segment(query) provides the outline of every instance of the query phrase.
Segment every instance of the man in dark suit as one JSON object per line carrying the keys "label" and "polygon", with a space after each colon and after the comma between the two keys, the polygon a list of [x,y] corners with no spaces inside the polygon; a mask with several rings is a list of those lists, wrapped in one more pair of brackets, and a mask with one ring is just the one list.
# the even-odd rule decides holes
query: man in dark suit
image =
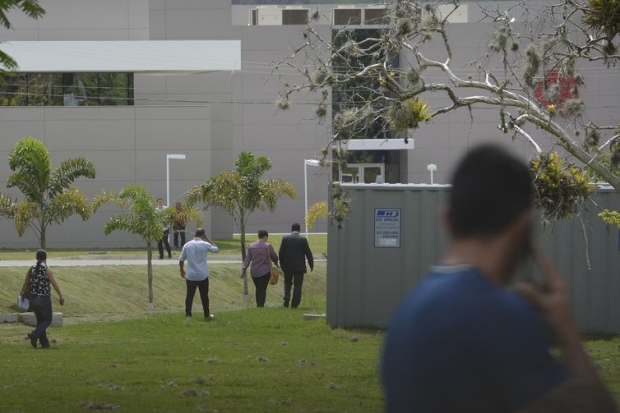
{"label": "man in dark suit", "polygon": [[291,287],[293,286],[293,292],[292,301],[290,304],[292,308],[297,308],[301,300],[302,290],[304,275],[307,271],[306,258],[311,272],[313,269],[313,256],[306,238],[300,235],[300,223],[294,223],[291,228],[292,233],[283,237],[280,245],[279,254],[280,265],[284,273],[284,307],[289,307]]}

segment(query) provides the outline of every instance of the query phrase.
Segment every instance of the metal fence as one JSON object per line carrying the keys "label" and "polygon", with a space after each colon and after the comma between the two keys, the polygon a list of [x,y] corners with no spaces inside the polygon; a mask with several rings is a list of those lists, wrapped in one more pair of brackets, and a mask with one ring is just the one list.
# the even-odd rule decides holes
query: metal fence
{"label": "metal fence", "polygon": [[[328,231],[327,302],[327,323],[334,327],[386,327],[399,302],[425,275],[430,265],[438,263],[447,247],[447,235],[441,225],[440,214],[450,186],[412,185],[386,185],[344,184],[352,200],[349,218],[341,230],[330,224]],[[562,221],[553,228],[540,229],[536,237],[553,259],[562,275],[569,283],[575,318],[582,332],[620,333],[620,278],[619,274],[620,238],[618,230],[605,225],[597,215],[601,208],[620,210],[620,196],[611,190],[599,190],[593,194],[586,213],[579,219]],[[531,262],[521,272],[537,274],[538,270]]]}

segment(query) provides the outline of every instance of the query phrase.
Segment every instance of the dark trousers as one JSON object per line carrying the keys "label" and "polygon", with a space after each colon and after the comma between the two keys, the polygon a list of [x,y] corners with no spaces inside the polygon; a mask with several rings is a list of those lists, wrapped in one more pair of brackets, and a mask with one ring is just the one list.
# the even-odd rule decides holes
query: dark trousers
{"label": "dark trousers", "polygon": [[164,258],[164,244],[168,254],[168,258],[171,258],[171,250],[170,245],[168,240],[169,234],[169,230],[165,230],[162,238],[158,242],[159,258],[162,259]]}
{"label": "dark trousers", "polygon": [[42,346],[46,347],[49,346],[49,340],[46,334],[46,329],[51,325],[53,313],[52,310],[51,298],[49,297],[32,295],[30,299],[30,308],[35,314],[37,322],[35,329],[31,332],[31,336],[40,340]]}
{"label": "dark trousers", "polygon": [[304,274],[303,272],[290,272],[284,271],[284,304],[287,308],[291,297],[291,287],[293,287],[293,291],[292,300],[290,304],[292,308],[297,308],[300,303],[301,299]]}
{"label": "dark trousers", "polygon": [[202,304],[205,318],[210,316],[209,303],[208,293],[209,287],[209,277],[204,280],[200,281],[194,281],[186,280],[187,291],[185,304],[186,308],[185,312],[187,317],[192,315],[192,309],[193,301],[195,294],[197,288],[198,288]]}
{"label": "dark trousers", "polygon": [[[184,247],[182,246],[186,243],[185,228],[185,227],[174,227],[173,230],[173,243],[175,248]],[[181,240],[181,244],[179,246],[178,240],[179,242],[179,235]]]}
{"label": "dark trousers", "polygon": [[269,284],[271,274],[270,272],[260,277],[252,277],[256,290],[255,294],[256,302],[257,307],[264,307],[265,302],[266,300],[266,296],[267,288]]}

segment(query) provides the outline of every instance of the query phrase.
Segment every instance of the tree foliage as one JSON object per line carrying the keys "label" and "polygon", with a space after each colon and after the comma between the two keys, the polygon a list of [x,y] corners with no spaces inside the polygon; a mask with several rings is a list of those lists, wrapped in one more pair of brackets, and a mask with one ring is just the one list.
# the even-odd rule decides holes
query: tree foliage
{"label": "tree foliage", "polygon": [[[332,144],[358,138],[407,138],[421,123],[462,110],[467,111],[473,123],[477,108],[493,108],[497,115],[497,128],[505,135],[528,143],[535,153],[548,160],[557,155],[547,154],[550,148],[560,156],[570,158],[571,167],[562,170],[562,177],[572,176],[556,184],[583,182],[583,169],[591,176],[605,180],[620,193],[620,178],[615,172],[620,164],[620,118],[610,119],[609,124],[597,124],[589,120],[587,104],[579,96],[579,89],[585,82],[580,70],[585,65],[595,65],[615,72],[620,56],[617,51],[620,8],[618,0],[562,0],[555,2],[508,2],[503,11],[501,2],[489,9],[480,6],[490,31],[486,48],[465,71],[462,65],[455,67],[449,20],[460,6],[457,0],[446,6],[410,0],[389,0],[385,2],[387,24],[362,36],[359,29],[349,27],[334,29],[330,38],[312,20],[303,33],[303,40],[293,53],[276,64],[276,69],[295,69],[303,81],[296,83],[285,83],[279,97],[279,108],[288,107],[293,95],[310,91],[318,94],[316,115],[320,122],[324,107],[334,101]],[[548,218],[573,215],[587,195],[580,186],[579,196],[538,200]],[[342,163],[343,154],[336,150],[334,162]],[[540,188],[535,194],[547,197],[551,193]],[[552,179],[538,170],[534,176]],[[541,135],[552,144],[543,146]],[[335,215],[340,224],[345,217]],[[567,192],[554,192],[560,197]]]}
{"label": "tree foliage", "polygon": [[[13,27],[8,17],[8,13],[14,10],[19,10],[32,19],[37,19],[41,17],[45,14],[45,10],[40,6],[38,0],[0,0],[0,25],[7,29],[11,29]],[[15,60],[0,50],[0,64],[4,66],[7,69],[15,69],[18,65]]]}
{"label": "tree foliage", "polygon": [[[246,225],[251,214],[258,210],[274,212],[280,197],[285,196],[295,199],[296,193],[292,184],[284,179],[263,179],[264,174],[272,168],[272,162],[265,156],[255,156],[253,152],[245,151],[239,154],[231,171],[225,171],[214,177],[208,178],[200,185],[190,188],[186,195],[186,201],[190,206],[203,201],[208,206],[214,205],[221,208],[231,216],[239,229],[241,237],[240,245],[242,257],[245,260],[246,252]],[[247,280],[244,278],[244,294],[248,295]]]}
{"label": "tree foliage", "polygon": [[33,230],[39,241],[41,248],[46,248],[46,233],[49,226],[55,224],[60,224],[70,217],[77,214],[85,221],[90,217],[91,209],[88,201],[83,191],[72,186],[75,180],[81,177],[94,179],[96,175],[95,167],[90,161],[84,158],[74,158],[63,161],[57,168],[52,168],[49,152],[44,143],[32,137],[26,137],[19,141],[9,153],[9,166],[14,173],[7,179],[7,187],[19,189],[24,199],[20,202],[12,202],[10,196],[5,194],[0,196],[0,215],[14,219],[17,234],[21,237],[29,228]]}
{"label": "tree foliage", "polygon": [[328,206],[326,201],[321,201],[311,205],[305,218],[308,228],[312,228],[316,220],[320,218],[328,218]]}

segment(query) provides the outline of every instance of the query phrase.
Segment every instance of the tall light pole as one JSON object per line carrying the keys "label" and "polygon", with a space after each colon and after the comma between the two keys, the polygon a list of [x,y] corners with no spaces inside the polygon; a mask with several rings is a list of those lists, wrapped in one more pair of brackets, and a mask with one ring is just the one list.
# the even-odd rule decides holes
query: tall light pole
{"label": "tall light pole", "polygon": [[167,170],[166,171],[166,186],[167,190],[166,197],[166,206],[170,206],[170,198],[169,194],[170,190],[169,166],[169,164],[170,159],[186,160],[186,155],[184,154],[167,154],[166,157]]}
{"label": "tall light pole", "polygon": [[319,167],[321,161],[309,159],[311,160],[306,159],[304,162],[304,183],[305,205],[305,210],[304,219],[305,227],[305,231],[306,239],[308,236],[308,225],[307,221],[308,207],[308,200],[307,177],[307,166]]}

